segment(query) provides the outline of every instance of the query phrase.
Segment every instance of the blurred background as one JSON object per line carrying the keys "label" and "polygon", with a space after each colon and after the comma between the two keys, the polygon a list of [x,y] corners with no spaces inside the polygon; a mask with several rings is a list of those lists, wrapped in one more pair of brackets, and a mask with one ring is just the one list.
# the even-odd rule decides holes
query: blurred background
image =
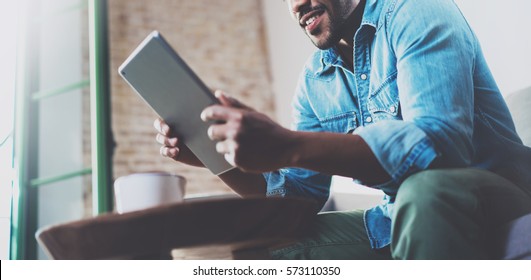
{"label": "blurred background", "polygon": [[[117,68],[148,33],[157,28],[211,89],[225,90],[288,128],[290,121],[290,104],[296,81],[303,64],[314,48],[291,17],[283,0],[163,0],[153,1],[131,0],[25,0],[20,1],[2,1],[0,12],[1,43],[0,52],[0,259],[42,259],[47,257],[36,245],[34,235],[37,229],[47,225],[81,219],[113,210],[112,181],[121,176],[137,172],[164,171],[180,174],[188,178],[187,195],[212,195],[232,192],[219,179],[208,171],[185,166],[160,157],[152,124],[156,116],[117,75]],[[492,1],[470,0],[456,0],[480,40],[487,59],[503,93],[508,94],[531,85],[531,34],[528,29],[531,19],[527,15],[531,2],[524,0]],[[377,197],[381,194],[351,187],[351,180],[336,177],[333,184],[336,191]]]}

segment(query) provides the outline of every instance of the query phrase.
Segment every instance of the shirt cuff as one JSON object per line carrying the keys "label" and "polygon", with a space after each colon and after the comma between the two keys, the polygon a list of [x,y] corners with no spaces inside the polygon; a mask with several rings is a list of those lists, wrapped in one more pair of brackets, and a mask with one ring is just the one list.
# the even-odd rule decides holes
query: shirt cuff
{"label": "shirt cuff", "polygon": [[374,124],[356,129],[353,134],[359,135],[367,143],[382,166],[391,177],[391,180],[383,184],[377,185],[369,185],[369,187],[380,189],[390,195],[396,194],[399,186],[408,176],[419,171],[427,169],[429,166],[438,155],[433,143],[422,129],[418,128],[414,123],[397,120],[385,120]]}

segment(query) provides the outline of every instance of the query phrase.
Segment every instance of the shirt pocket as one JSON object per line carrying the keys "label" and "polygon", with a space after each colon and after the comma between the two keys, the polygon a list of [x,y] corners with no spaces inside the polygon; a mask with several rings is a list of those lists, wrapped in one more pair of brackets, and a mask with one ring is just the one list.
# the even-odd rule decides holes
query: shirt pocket
{"label": "shirt pocket", "polygon": [[377,87],[375,91],[370,94],[368,100],[367,104],[367,108],[371,115],[374,120],[397,119],[401,119],[400,106],[398,90],[396,82],[397,74],[395,73],[385,79],[380,86]]}
{"label": "shirt pocket", "polygon": [[338,115],[327,117],[320,120],[321,125],[324,131],[328,132],[339,133],[343,134],[352,133],[356,129],[358,125],[356,112],[352,111],[350,112],[342,113]]}

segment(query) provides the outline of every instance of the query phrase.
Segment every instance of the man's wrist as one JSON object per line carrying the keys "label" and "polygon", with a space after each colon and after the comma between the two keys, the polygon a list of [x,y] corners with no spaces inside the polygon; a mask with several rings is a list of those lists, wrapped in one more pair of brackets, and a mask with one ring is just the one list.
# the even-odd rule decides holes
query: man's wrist
{"label": "man's wrist", "polygon": [[304,145],[304,133],[296,131],[287,130],[286,144],[283,150],[282,162],[284,163],[282,167],[299,167],[302,160],[303,153],[302,153]]}

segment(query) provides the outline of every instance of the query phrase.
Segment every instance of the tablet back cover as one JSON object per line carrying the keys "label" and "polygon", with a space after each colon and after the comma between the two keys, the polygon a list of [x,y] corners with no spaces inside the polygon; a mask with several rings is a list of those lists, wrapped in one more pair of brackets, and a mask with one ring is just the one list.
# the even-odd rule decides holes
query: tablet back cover
{"label": "tablet back cover", "polygon": [[202,121],[200,115],[203,109],[218,102],[211,92],[163,38],[159,32],[154,31],[146,38],[119,68],[119,73],[170,127],[173,132],[199,159],[204,165],[217,175],[225,172],[233,168],[224,158],[222,154],[216,153],[215,142],[208,138],[207,131],[209,124]]}

